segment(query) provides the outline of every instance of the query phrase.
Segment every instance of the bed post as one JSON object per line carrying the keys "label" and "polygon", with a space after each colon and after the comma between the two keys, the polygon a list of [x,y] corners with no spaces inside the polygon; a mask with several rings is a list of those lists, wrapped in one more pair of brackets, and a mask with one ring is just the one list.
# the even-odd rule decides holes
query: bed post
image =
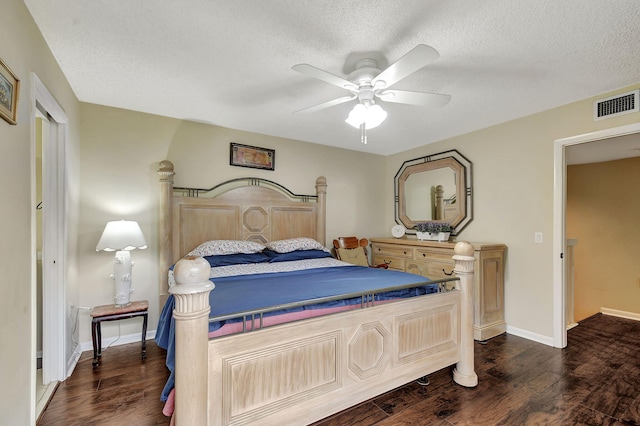
{"label": "bed post", "polygon": [[175,347],[180,349],[175,351],[175,407],[174,418],[176,426],[191,425],[206,425],[208,421],[208,318],[210,311],[209,293],[215,286],[209,279],[211,268],[208,262],[201,257],[193,256],[186,256],[177,262],[174,268],[175,285],[169,288],[169,292],[175,296],[175,307],[173,313],[175,324]]}
{"label": "bed post", "polygon": [[173,263],[173,258],[172,249],[173,245],[172,238],[172,209],[173,187],[174,166],[169,160],[164,160],[159,163],[158,172],[160,179],[160,196],[159,205],[160,209],[159,222],[159,234],[158,238],[159,242],[159,292],[160,302],[159,306],[164,306],[166,300],[168,296],[168,276],[167,272]]}
{"label": "bed post", "polygon": [[455,245],[453,258],[455,263],[454,271],[459,280],[457,283],[457,289],[461,291],[461,326],[460,361],[457,363],[453,373],[453,378],[456,383],[466,387],[473,387],[478,385],[478,377],[474,370],[473,308],[472,293],[474,274],[474,248],[470,243],[462,241]]}
{"label": "bed post", "polygon": [[325,176],[321,176],[316,179],[316,186],[315,184],[318,206],[317,234],[317,239],[321,244],[326,245],[326,194],[327,182]]}

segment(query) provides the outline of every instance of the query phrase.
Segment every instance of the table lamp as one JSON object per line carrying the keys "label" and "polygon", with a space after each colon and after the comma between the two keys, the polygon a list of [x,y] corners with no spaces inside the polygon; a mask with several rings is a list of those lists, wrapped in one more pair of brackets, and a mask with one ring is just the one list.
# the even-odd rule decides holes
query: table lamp
{"label": "table lamp", "polygon": [[114,274],[110,276],[114,280],[115,288],[115,292],[114,303],[116,307],[123,307],[130,305],[131,283],[131,271],[133,263],[131,260],[130,250],[137,249],[144,249],[147,247],[145,239],[141,229],[136,221],[129,221],[122,220],[108,222],[96,247],[96,251],[116,251],[115,257]]}

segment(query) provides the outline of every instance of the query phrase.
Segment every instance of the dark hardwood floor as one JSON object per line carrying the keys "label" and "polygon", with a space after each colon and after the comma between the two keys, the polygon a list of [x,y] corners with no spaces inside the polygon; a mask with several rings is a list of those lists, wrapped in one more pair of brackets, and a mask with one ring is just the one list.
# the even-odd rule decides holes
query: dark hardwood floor
{"label": "dark hardwood floor", "polygon": [[[430,385],[425,387],[411,383],[314,424],[318,426],[373,425],[614,425],[640,425],[640,322],[612,317],[599,314],[582,322],[568,333],[568,348],[558,349],[506,334],[490,339],[486,345],[475,343],[476,371],[479,377],[479,385],[471,390],[452,383],[450,368],[444,369],[430,376]],[[90,353],[84,353],[73,375],[60,385],[38,423],[43,425],[166,425],[170,421],[161,414],[159,395],[167,376],[162,350],[149,340],[147,344],[147,360],[141,363],[139,343],[110,348],[103,354],[101,367],[92,370]]]}
{"label": "dark hardwood floor", "polygon": [[169,425],[170,419],[162,414],[163,403],[159,399],[161,392],[168,377],[168,371],[164,364],[166,352],[158,347],[151,339],[146,342],[147,356],[145,361],[141,360],[141,343],[135,343],[111,347],[102,353],[101,364],[96,369],[92,368],[92,350],[83,353],[72,375],[59,385],[36,425],[50,425],[79,426],[98,425],[102,426],[113,425],[141,426],[152,425]]}

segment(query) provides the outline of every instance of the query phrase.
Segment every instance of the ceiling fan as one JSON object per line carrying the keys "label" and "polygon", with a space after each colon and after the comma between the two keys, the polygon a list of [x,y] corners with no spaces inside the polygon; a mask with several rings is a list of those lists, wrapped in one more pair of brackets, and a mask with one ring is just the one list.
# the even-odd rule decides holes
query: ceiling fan
{"label": "ceiling fan", "polygon": [[335,75],[308,64],[295,64],[292,69],[349,91],[351,94],[296,111],[293,113],[304,113],[313,112],[358,99],[358,103],[351,112],[345,121],[353,126],[362,130],[362,142],[366,144],[366,137],[365,130],[378,126],[386,117],[386,113],[380,106],[375,103],[375,98],[388,102],[421,106],[440,107],[445,106],[451,99],[451,95],[423,92],[389,89],[397,82],[422,68],[439,57],[438,51],[428,45],[420,44],[411,50],[397,61],[383,71],[379,70],[376,59],[364,58],[356,62],[354,71],[349,74],[346,79]]}

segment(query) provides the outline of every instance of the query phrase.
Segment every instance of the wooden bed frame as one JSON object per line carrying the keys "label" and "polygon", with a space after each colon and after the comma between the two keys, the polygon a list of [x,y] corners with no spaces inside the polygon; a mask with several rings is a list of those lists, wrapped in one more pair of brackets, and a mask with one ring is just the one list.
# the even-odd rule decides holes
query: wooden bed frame
{"label": "wooden bed frame", "polygon": [[[166,300],[167,291],[175,296],[175,408],[173,421],[178,425],[308,424],[388,391],[425,375],[455,364],[453,378],[458,384],[469,387],[478,385],[473,363],[473,318],[471,288],[473,280],[473,246],[463,242],[457,244],[454,257],[457,280],[455,290],[274,326],[251,332],[208,340],[209,293],[214,286],[196,271],[184,281],[176,275],[176,285],[168,288],[166,278],[168,268],[201,242],[213,239],[250,240],[264,242],[301,236],[313,238],[326,245],[325,232],[326,179],[320,176],[316,181],[316,196],[299,196],[272,182],[252,178],[230,181],[236,188],[225,192],[223,186],[205,190],[173,188],[173,163],[161,161],[158,172],[161,184],[160,248],[161,304]],[[175,196],[176,191],[191,195],[208,192],[222,192],[213,198]]]}

